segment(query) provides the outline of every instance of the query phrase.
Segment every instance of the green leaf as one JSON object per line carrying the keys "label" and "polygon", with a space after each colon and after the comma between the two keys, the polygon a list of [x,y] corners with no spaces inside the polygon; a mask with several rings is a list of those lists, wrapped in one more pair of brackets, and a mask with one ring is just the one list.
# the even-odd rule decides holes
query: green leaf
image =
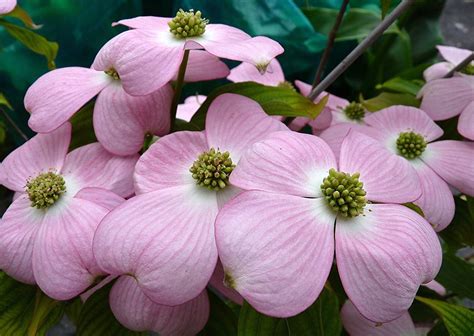
{"label": "green leaf", "polygon": [[464,307],[452,304],[437,300],[430,299],[422,297],[416,297],[417,300],[427,305],[435,311],[442,319],[450,335],[456,336],[460,336],[464,335],[468,336],[474,334],[474,312]]}
{"label": "green leaf", "polygon": [[120,324],[115,318],[109,306],[109,293],[113,283],[112,282],[96,291],[84,304],[80,313],[77,326],[77,336],[122,336],[145,335],[148,333],[133,332],[127,329]]}
{"label": "green leaf", "polygon": [[294,317],[288,318],[288,322],[291,334],[296,335],[308,336],[315,335],[328,335],[335,336],[341,334],[342,328],[339,311],[339,301],[335,292],[331,289],[325,287],[323,291],[315,303],[302,313]]}
{"label": "green leaf", "polygon": [[13,108],[10,104],[6,97],[0,92],[0,107],[1,105],[5,106],[11,110],[13,110]]}
{"label": "green leaf", "polygon": [[418,82],[412,81],[396,77],[376,86],[376,89],[396,92],[401,93],[406,93],[411,95],[416,96],[418,92],[423,85]]}
{"label": "green leaf", "polygon": [[33,335],[45,335],[48,330],[59,321],[63,313],[63,306],[61,302],[53,300],[42,293],[37,286],[33,286],[20,283],[10,277],[0,270],[0,330],[2,336]]}
{"label": "green leaf", "polygon": [[205,327],[198,335],[205,336],[203,335],[216,336],[233,336],[237,335],[238,318],[231,308],[216,295],[209,290],[208,293],[210,304],[210,314],[209,319]]}
{"label": "green leaf", "polygon": [[458,257],[449,253],[445,253],[443,256],[442,266],[436,278],[436,280],[440,283],[447,289],[457,294],[461,297],[464,297],[474,299],[474,265],[469,263]]}
{"label": "green leaf", "polygon": [[13,11],[8,13],[6,16],[7,16],[19,19],[26,27],[33,29],[37,29],[41,28],[41,25],[36,25],[33,21],[31,17],[29,15],[23,8],[18,5],[17,5]]}
{"label": "green leaf", "polygon": [[259,103],[267,114],[290,117],[307,117],[313,119],[320,114],[327,102],[328,97],[323,98],[320,102],[314,103],[302,95],[291,89],[283,87],[275,87],[267,86],[252,82],[243,82],[241,83],[235,83],[224,85],[211,92],[193,117],[190,122],[191,123],[202,129],[204,128],[205,116],[212,101],[218,96],[224,93],[233,93],[242,95],[252,99]]}
{"label": "green leaf", "polygon": [[424,214],[421,208],[420,207],[413,203],[404,203],[403,205],[409,208],[417,213],[421,216],[424,217]]}
{"label": "green leaf", "polygon": [[444,230],[440,234],[451,252],[453,253],[462,247],[474,247],[474,214],[471,214],[470,210],[470,206],[472,206],[473,198],[471,197],[467,197],[467,201],[455,196],[455,208],[456,210],[455,215],[450,225]]}
{"label": "green leaf", "polygon": [[93,116],[94,102],[92,101],[85,105],[72,117],[70,121],[72,125],[72,136],[71,143],[69,149],[72,150],[81,146],[97,141],[94,131],[93,126]]}
{"label": "green leaf", "polygon": [[360,99],[361,103],[368,111],[374,112],[385,108],[390,106],[397,105],[405,105],[419,107],[420,103],[416,98],[411,95],[403,93],[394,93],[382,92],[377,96],[373,98],[365,100],[361,96]]}
{"label": "green leaf", "polygon": [[238,336],[285,336],[289,335],[288,328],[285,319],[281,319],[267,316],[258,312],[245,301],[240,312],[238,324]]}
{"label": "green leaf", "polygon": [[392,0],[380,0],[381,9],[381,13],[382,19],[385,17],[388,12],[389,11]]}
{"label": "green leaf", "polygon": [[17,26],[4,20],[0,20],[0,25],[4,26],[8,33],[28,48],[34,52],[44,56],[47,60],[49,70],[55,68],[55,63],[54,61],[57,55],[58,49],[59,47],[57,43],[49,41],[42,36],[32,31],[22,27]]}

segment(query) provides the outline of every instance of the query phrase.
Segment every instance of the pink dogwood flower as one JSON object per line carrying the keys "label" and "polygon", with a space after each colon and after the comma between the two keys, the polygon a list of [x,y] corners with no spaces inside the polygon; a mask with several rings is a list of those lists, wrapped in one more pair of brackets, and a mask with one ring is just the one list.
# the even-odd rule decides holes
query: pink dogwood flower
{"label": "pink dogwood flower", "polygon": [[244,62],[230,70],[230,74],[227,77],[228,80],[236,83],[241,82],[251,81],[265,85],[270,86],[287,86],[292,87],[291,83],[287,82],[280,64],[278,60],[275,57],[269,64],[265,73],[261,73],[256,67],[249,63]]}
{"label": "pink dogwood flower", "polygon": [[179,119],[189,122],[201,106],[201,104],[205,101],[207,97],[203,95],[195,95],[186,98],[183,104],[178,105],[176,117]]}
{"label": "pink dogwood flower", "polygon": [[216,240],[219,256],[224,268],[226,284],[235,290],[258,311],[271,316],[286,317],[295,315],[303,311],[315,301],[328,278],[335,252],[338,271],[346,293],[363,315],[373,321],[384,322],[398,318],[411,304],[420,284],[431,281],[438,272],[441,262],[441,248],[436,234],[427,221],[415,212],[398,203],[412,202],[420,196],[420,185],[416,175],[412,174],[409,163],[391,154],[373,139],[352,130],[342,144],[339,163],[326,143],[316,136],[291,132],[275,132],[246,151],[230,178],[232,184],[246,191],[234,198],[222,208],[216,220]]}
{"label": "pink dogwood flower", "polygon": [[2,0],[0,3],[0,15],[6,14],[11,12],[16,7],[17,3],[17,1],[15,0]]}
{"label": "pink dogwood flower", "polygon": [[217,251],[214,235],[214,222],[219,209],[231,198],[241,191],[228,183],[228,178],[241,156],[250,145],[275,131],[287,130],[285,125],[267,115],[257,103],[245,97],[233,94],[223,94],[215,99],[210,106],[206,118],[206,129],[202,132],[176,132],[161,138],[149,148],[137,163],[134,176],[136,196],[118,207],[103,220],[96,233],[94,240],[94,256],[103,271],[116,276],[132,275],[146,296],[158,304],[174,306],[191,300],[202,292],[214,271],[217,260]]}
{"label": "pink dogwood flower", "polygon": [[[423,73],[424,78],[428,82],[432,80],[442,78],[457,65],[461,63],[465,59],[473,52],[469,50],[448,46],[437,45],[437,48],[442,57],[447,61],[436,63],[426,69]],[[474,61],[461,70],[460,74],[474,75]]]}
{"label": "pink dogwood flower", "polygon": [[[283,53],[283,49],[279,43],[266,37],[260,36],[252,38],[244,32],[236,28],[221,24],[209,24],[207,19],[202,18],[200,11],[191,10],[187,12],[180,10],[174,18],[144,16],[122,20],[117,23],[133,29],[121,34],[118,40],[119,48],[115,48],[114,58],[117,70],[121,75],[122,82],[126,91],[133,95],[145,95],[155,91],[170,81],[177,74],[186,50],[204,49],[208,52],[218,57],[251,63],[263,73],[270,61],[276,56]],[[107,70],[94,61],[94,69]]]}
{"label": "pink dogwood flower", "polygon": [[465,75],[467,76],[457,76],[450,78],[435,79],[425,84],[418,94],[422,99],[420,108],[424,111],[434,120],[445,120],[459,115],[457,128],[459,133],[463,136],[474,141],[474,76]]}
{"label": "pink dogwood flower", "polygon": [[426,336],[431,328],[421,327],[415,327],[412,319],[407,311],[395,320],[381,324],[376,323],[367,319],[362,315],[359,312],[352,302],[348,300],[343,306],[341,310],[341,317],[343,325],[347,332],[352,336]]}
{"label": "pink dogwood flower", "polygon": [[67,153],[71,135],[71,125],[67,123],[50,133],[37,135],[11,153],[2,163],[3,176],[2,184],[17,193],[17,197],[4,214],[0,227],[0,268],[19,281],[32,284],[37,283],[46,294],[56,299],[63,300],[69,299],[77,295],[93,284],[96,277],[104,274],[96,263],[92,251],[92,242],[95,230],[104,216],[112,209],[133,193],[132,174],[138,156],[118,157],[109,153],[98,143],[89,144]]}

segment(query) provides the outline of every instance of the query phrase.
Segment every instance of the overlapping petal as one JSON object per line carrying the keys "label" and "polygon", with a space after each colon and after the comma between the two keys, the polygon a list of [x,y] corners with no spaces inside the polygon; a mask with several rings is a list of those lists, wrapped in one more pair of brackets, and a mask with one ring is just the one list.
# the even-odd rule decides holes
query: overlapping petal
{"label": "overlapping petal", "polygon": [[227,298],[238,304],[243,305],[243,298],[238,292],[224,284],[225,276],[224,270],[221,262],[218,260],[216,267],[212,276],[210,279],[209,284],[211,287]]}
{"label": "overlapping petal", "polygon": [[259,190],[282,193],[306,197],[312,197],[323,196],[320,187],[323,180],[328,174],[331,168],[338,168],[334,155],[328,145],[317,136],[284,131],[271,134],[264,140],[256,143],[250,147],[242,157],[230,177],[231,183],[245,190]]}
{"label": "overlapping petal", "polygon": [[251,81],[270,86],[276,86],[280,83],[285,81],[284,74],[280,64],[277,59],[273,59],[269,64],[265,73],[262,74],[254,65],[250,63],[244,62],[239,65],[231,70],[230,75],[226,78],[233,82],[240,82]]}
{"label": "overlapping petal", "polygon": [[209,314],[209,302],[206,291],[201,292],[197,297],[186,303],[173,307],[160,305],[150,300],[144,293],[134,278],[130,276],[121,276],[113,286],[110,295],[110,303],[112,311],[118,320],[126,327],[135,331],[153,331],[157,332],[161,335],[195,335],[203,328],[207,321]]}
{"label": "overlapping petal", "polygon": [[179,104],[177,108],[176,118],[189,122],[205,100],[207,96],[199,95],[195,95],[186,98],[183,104]]}
{"label": "overlapping petal", "polygon": [[216,220],[216,237],[219,253],[226,275],[226,282],[235,289],[257,310],[270,316],[286,317],[298,314],[314,302],[322,289],[329,273],[333,261],[334,245],[333,231],[335,215],[328,212],[324,199],[313,199],[256,191],[248,191],[235,198],[222,209]]}
{"label": "overlapping petal", "polygon": [[436,79],[442,78],[455,66],[451,63],[447,62],[441,62],[434,64],[424,70],[423,75],[424,79],[428,82],[433,80]]}
{"label": "overlapping petal", "polygon": [[101,188],[91,187],[87,187],[80,190],[74,197],[89,201],[93,203],[101,206],[105,208],[110,211],[117,207],[125,201],[125,199],[119,196],[111,191]]}
{"label": "overlapping petal", "polygon": [[[203,50],[191,50],[189,56],[184,79],[185,82],[194,82],[218,79],[220,78],[224,78],[229,75],[230,71],[226,64],[217,57]],[[174,79],[175,81],[177,78],[177,73]]]}
{"label": "overlapping petal", "polygon": [[4,178],[3,185],[12,190],[24,193],[27,180],[45,172],[52,171],[59,172],[63,166],[65,157],[69,146],[71,135],[71,125],[67,123],[50,133],[46,134],[38,134],[8,155],[2,163],[2,167]]}
{"label": "overlapping petal", "polygon": [[139,16],[134,18],[119,20],[118,22],[114,22],[111,26],[122,25],[127,26],[127,27],[136,29],[155,30],[159,31],[160,30],[169,30],[168,22],[169,22],[173,19],[166,17],[144,16]]}
{"label": "overlapping petal", "polygon": [[28,124],[35,132],[49,132],[57,128],[63,124],[86,103],[99,93],[103,89],[112,82],[112,78],[102,71],[97,71],[92,69],[77,67],[68,67],[50,71],[42,76],[32,84],[26,93],[24,101],[26,110],[31,114]]}
{"label": "overlapping petal", "polygon": [[364,215],[350,219],[338,218],[336,224],[336,257],[339,274],[346,293],[362,315],[375,322],[389,322],[401,316],[411,305],[420,284],[433,280],[440,268],[442,257],[441,247],[436,234],[427,221],[410,209],[401,205],[381,204],[370,204],[365,207]]}
{"label": "overlapping petal", "polygon": [[469,56],[472,52],[472,51],[465,49],[448,46],[438,45],[437,48],[443,58],[449,62],[454,65],[458,65],[460,63]]}
{"label": "overlapping petal", "polygon": [[469,140],[474,140],[474,101],[473,101],[463,110],[459,118],[457,128],[460,134],[466,138],[471,139]]}
{"label": "overlapping petal", "polygon": [[217,211],[215,193],[194,184],[180,187],[169,188],[140,195],[129,200],[110,213],[102,222],[97,230],[94,242],[94,254],[100,267],[107,273],[115,275],[128,274],[134,276],[146,295],[155,302],[167,305],[179,305],[196,297],[206,286],[214,270],[217,259],[217,251],[214,239],[214,222]]}
{"label": "overlapping petal", "polygon": [[93,118],[95,133],[99,141],[108,151],[117,155],[127,155],[136,154],[142,147],[146,133],[161,136],[168,133],[170,126],[170,119],[169,110],[170,110],[173,91],[170,85],[165,85],[158,90],[146,96],[132,96],[126,93],[118,82],[110,85],[100,93],[96,101]]}
{"label": "overlapping petal", "polygon": [[352,174],[357,172],[360,173],[360,180],[364,185],[368,200],[387,203],[402,203],[415,201],[421,194],[421,185],[416,172],[409,162],[403,158],[393,154],[390,152],[374,139],[355,131],[350,131],[342,143],[339,161],[339,167],[340,171]]}

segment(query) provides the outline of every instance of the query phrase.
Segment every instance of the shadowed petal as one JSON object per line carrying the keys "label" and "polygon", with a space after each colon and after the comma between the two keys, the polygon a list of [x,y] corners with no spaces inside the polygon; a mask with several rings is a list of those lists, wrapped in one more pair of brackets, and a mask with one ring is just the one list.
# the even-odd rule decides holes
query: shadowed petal
{"label": "shadowed petal", "polygon": [[[211,54],[206,51],[200,50],[191,50],[189,56],[188,63],[186,69],[184,80],[186,82],[194,82],[212,80],[222,78],[224,78],[229,75],[230,71],[227,65],[223,62],[217,57]],[[176,80],[177,74],[173,80]]]}
{"label": "shadowed petal", "polygon": [[235,289],[257,310],[267,315],[281,317],[293,316],[303,311],[314,302],[322,289],[327,278],[333,261],[334,243],[333,237],[334,215],[329,213],[323,199],[313,199],[255,191],[248,191],[236,197],[221,210],[216,221],[216,239],[219,253],[226,275],[226,283]]}
{"label": "shadowed petal", "polygon": [[125,199],[108,190],[100,188],[88,187],[80,190],[74,197],[89,201],[93,203],[101,206],[105,208],[110,211],[117,207],[125,201]]}
{"label": "shadowed petal", "polygon": [[26,93],[24,101],[25,108],[31,115],[28,124],[35,132],[49,132],[57,128],[63,124],[86,103],[99,93],[103,89],[111,83],[112,78],[103,72],[91,69],[78,67],[68,67],[50,71],[42,76],[32,84]]}
{"label": "shadowed petal", "polygon": [[350,131],[342,143],[339,164],[340,171],[352,174],[358,172],[360,173],[360,180],[364,185],[363,187],[367,193],[367,199],[373,201],[391,203],[403,203],[415,201],[421,194],[421,185],[415,170],[409,162],[402,157],[392,154],[374,139],[355,131]]}
{"label": "shadowed petal", "polygon": [[137,283],[135,279],[129,276],[121,276],[113,286],[110,295],[110,305],[113,312],[118,321],[126,327],[135,331],[153,331],[157,332],[161,335],[195,335],[204,328],[209,316],[209,301],[206,291],[201,292],[197,297],[181,305],[172,307],[168,306],[160,305],[150,300],[144,293]]}
{"label": "shadowed petal", "polygon": [[273,59],[269,64],[265,73],[264,74],[260,73],[258,69],[252,64],[245,62],[242,63],[235,68],[231,69],[230,74],[227,79],[233,82],[242,82],[251,81],[262,84],[270,86],[278,86],[278,84],[285,81],[284,74],[280,64],[277,59]]}
{"label": "shadowed petal", "polygon": [[63,166],[64,160],[68,150],[71,136],[71,125],[67,123],[49,134],[38,134],[9,154],[2,163],[2,168],[5,180],[1,183],[8,188],[15,191],[24,192],[28,180],[44,172],[53,171],[59,172]]}
{"label": "shadowed petal", "polygon": [[314,197],[323,196],[320,187],[324,178],[328,175],[330,169],[338,167],[335,158],[328,145],[316,136],[285,131],[272,133],[266,139],[251,146],[242,157],[237,166],[231,174],[230,179],[231,183],[245,190],[259,190],[289,194],[306,197]]}
{"label": "shadowed petal", "polygon": [[168,305],[178,305],[190,300],[199,294],[206,286],[214,270],[217,258],[217,251],[214,239],[214,222],[217,211],[215,193],[198,186],[191,185],[180,187],[170,188],[137,196],[129,200],[114,210],[103,220],[96,233],[94,241],[94,254],[100,267],[106,272],[113,275],[130,274],[134,276],[145,293],[153,301]]}
{"label": "shadowed petal", "polygon": [[195,96],[190,96],[186,98],[183,104],[179,104],[177,110],[176,117],[179,119],[189,122],[200,107],[202,103],[206,100],[206,96],[200,95],[193,95]]}
{"label": "shadowed petal", "polygon": [[473,101],[464,109],[459,118],[457,128],[460,134],[466,138],[471,139],[469,140],[474,140],[474,101]]}
{"label": "shadowed petal", "polygon": [[221,262],[218,260],[213,274],[210,279],[209,284],[212,288],[216,290],[221,294],[235,303],[242,305],[243,303],[243,298],[238,292],[233,289],[228,287],[224,284],[224,280],[225,276],[223,267]]}
{"label": "shadowed petal", "polygon": [[343,286],[349,298],[365,317],[375,322],[386,322],[394,320],[403,314],[411,305],[420,284],[433,280],[440,268],[442,256],[441,247],[436,234],[427,221],[412,210],[400,205],[380,204],[370,204],[365,207],[364,215],[349,219],[339,217],[336,221],[336,253],[337,265]]}
{"label": "shadowed petal", "polygon": [[436,79],[442,78],[455,66],[451,63],[447,62],[441,62],[434,64],[424,70],[423,75],[424,79],[428,82],[433,80]]}
{"label": "shadowed petal", "polygon": [[170,85],[166,85],[151,94],[144,96],[132,96],[126,93],[121,86],[117,83],[106,88],[100,93],[95,103],[93,119],[95,133],[100,143],[110,152],[117,155],[128,155],[135,154],[142,148],[145,136],[148,133],[154,135],[163,136],[169,132],[170,124],[170,110],[173,91]]}

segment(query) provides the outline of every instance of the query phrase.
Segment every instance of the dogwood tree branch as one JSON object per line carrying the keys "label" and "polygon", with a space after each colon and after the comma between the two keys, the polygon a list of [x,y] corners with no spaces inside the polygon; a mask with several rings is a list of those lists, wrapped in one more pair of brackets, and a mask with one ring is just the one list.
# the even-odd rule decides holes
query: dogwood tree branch
{"label": "dogwood tree branch", "polygon": [[390,25],[394,23],[399,16],[415,2],[415,0],[403,0],[390,14],[386,16],[382,22],[345,58],[341,61],[337,67],[333,69],[329,75],[322,80],[315,88],[313,88],[308,97],[311,100],[313,100],[336,80],[339,76],[373,44],[383,33]]}
{"label": "dogwood tree branch", "polygon": [[470,63],[470,62],[474,60],[474,52],[473,52],[461,62],[448,72],[443,78],[448,78],[452,76],[453,76],[454,73],[462,69]]}
{"label": "dogwood tree branch", "polygon": [[176,83],[175,91],[172,102],[170,113],[170,127],[172,131],[175,126],[177,108],[182,91],[184,83],[184,79],[190,51],[189,50],[185,50],[183,59],[179,69],[178,75]]}
{"label": "dogwood tree branch", "polygon": [[11,125],[22,138],[26,141],[30,140],[29,139],[28,137],[20,128],[9,115],[4,109],[0,108],[0,112],[4,117]]}

